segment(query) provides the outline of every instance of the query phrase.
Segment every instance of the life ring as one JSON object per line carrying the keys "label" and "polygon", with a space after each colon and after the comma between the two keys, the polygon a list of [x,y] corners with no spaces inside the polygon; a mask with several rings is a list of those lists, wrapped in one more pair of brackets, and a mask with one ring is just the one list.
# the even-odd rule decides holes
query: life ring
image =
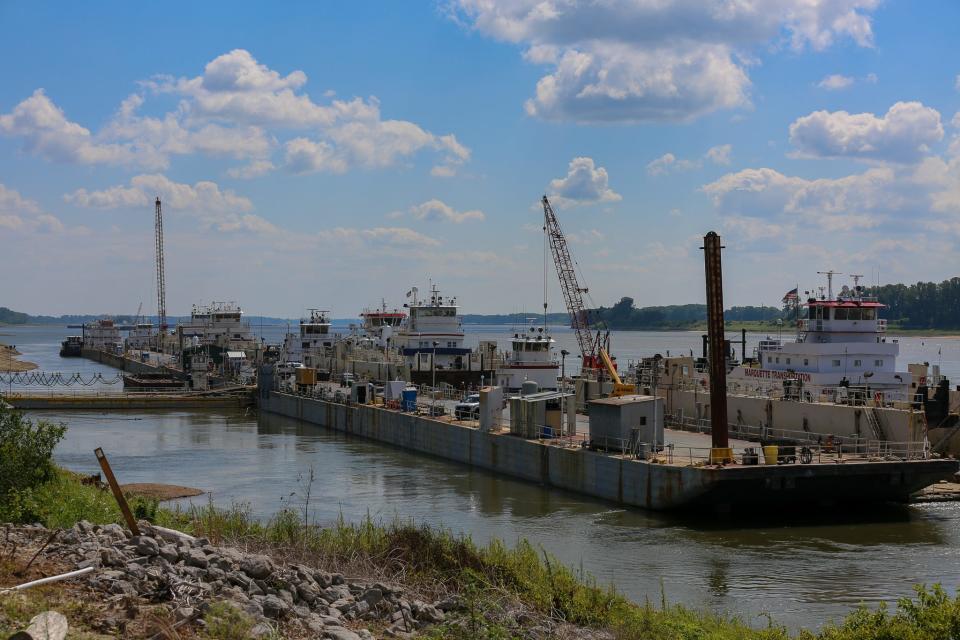
{"label": "life ring", "polygon": [[920,376],[918,380],[918,384],[923,385],[927,384],[926,383],[926,376]]}
{"label": "life ring", "polygon": [[705,378],[700,380],[701,386],[706,387],[707,385]]}
{"label": "life ring", "polygon": [[883,393],[878,391],[879,392],[875,392],[874,397],[874,401],[880,405],[883,401]]}

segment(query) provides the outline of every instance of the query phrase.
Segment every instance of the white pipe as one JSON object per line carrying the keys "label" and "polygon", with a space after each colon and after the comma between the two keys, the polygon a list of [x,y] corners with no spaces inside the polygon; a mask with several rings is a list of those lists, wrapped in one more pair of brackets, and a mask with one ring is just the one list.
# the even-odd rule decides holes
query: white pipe
{"label": "white pipe", "polygon": [[6,589],[0,590],[0,594],[27,589],[32,587],[77,577],[84,575],[93,571],[93,566],[62,574],[39,579]]}
{"label": "white pipe", "polygon": [[162,537],[171,537],[189,540],[195,540],[195,537],[179,531],[156,525],[150,525]]}

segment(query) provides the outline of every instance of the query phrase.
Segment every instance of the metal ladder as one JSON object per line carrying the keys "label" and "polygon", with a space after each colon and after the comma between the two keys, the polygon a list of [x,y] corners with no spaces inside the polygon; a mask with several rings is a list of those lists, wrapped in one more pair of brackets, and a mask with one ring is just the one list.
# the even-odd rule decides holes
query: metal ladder
{"label": "metal ladder", "polygon": [[866,418],[868,424],[875,439],[881,441],[886,439],[884,432],[879,422],[879,418],[872,407],[865,407],[864,411]]}

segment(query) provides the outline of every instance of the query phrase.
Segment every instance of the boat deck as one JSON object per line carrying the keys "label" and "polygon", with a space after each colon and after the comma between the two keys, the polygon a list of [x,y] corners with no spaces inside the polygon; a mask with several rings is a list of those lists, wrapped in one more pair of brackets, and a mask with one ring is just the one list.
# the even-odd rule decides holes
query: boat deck
{"label": "boat deck", "polygon": [[[664,433],[664,445],[661,451],[649,452],[643,456],[646,460],[670,466],[710,466],[718,468],[740,468],[747,469],[766,466],[760,442],[730,438],[727,445],[733,450],[734,463],[730,465],[709,465],[713,437],[708,433],[665,428]],[[921,460],[929,457],[929,449],[922,443],[873,443],[863,442],[858,445],[807,445],[811,458],[809,462],[800,461],[801,445],[789,446],[786,451],[780,446],[778,465],[798,464],[813,465],[829,465],[859,463],[901,462],[907,460]],[[418,400],[417,413],[421,418],[479,430],[479,420],[458,420],[454,418],[455,406],[462,400],[445,398],[432,401],[421,396]],[[576,434],[529,439],[544,445],[568,448],[590,448],[589,415],[576,414]],[[317,385],[327,399],[332,399],[339,393],[348,398],[350,389],[335,382],[322,382]],[[510,436],[510,412],[508,404],[503,410],[499,428],[489,431],[494,435]],[[634,460],[639,457],[633,452],[622,452],[619,447],[612,447],[604,453],[611,457]],[[743,464],[745,449],[752,449],[757,459],[757,464]],[[432,404],[443,408],[443,415],[430,416]]]}

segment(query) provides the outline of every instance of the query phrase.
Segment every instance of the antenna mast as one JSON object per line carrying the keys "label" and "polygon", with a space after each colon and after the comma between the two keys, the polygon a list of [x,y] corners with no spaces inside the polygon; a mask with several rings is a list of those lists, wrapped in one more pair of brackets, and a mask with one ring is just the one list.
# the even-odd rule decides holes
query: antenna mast
{"label": "antenna mast", "polygon": [[163,336],[167,329],[167,324],[165,302],[165,273],[163,239],[163,230],[161,200],[157,196],[155,204],[155,236],[156,258],[157,295],[158,331],[158,351],[162,353],[163,347]]}
{"label": "antenna mast", "polygon": [[828,300],[833,300],[832,280],[834,275],[844,275],[831,269],[825,272],[816,272],[819,274],[826,275],[828,282]]}

